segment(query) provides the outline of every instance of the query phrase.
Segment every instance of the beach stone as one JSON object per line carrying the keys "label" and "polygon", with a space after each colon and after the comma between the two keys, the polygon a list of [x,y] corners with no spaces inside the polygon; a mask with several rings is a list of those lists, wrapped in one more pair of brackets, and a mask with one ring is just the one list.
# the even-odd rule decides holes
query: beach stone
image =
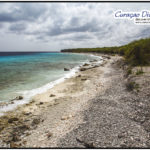
{"label": "beach stone", "polygon": [[94,65],[93,68],[99,67],[99,65]]}
{"label": "beach stone", "polygon": [[107,59],[111,59],[111,57],[109,56],[102,56],[102,57]]}
{"label": "beach stone", "polygon": [[80,71],[84,71],[88,69],[85,68],[80,68]]}
{"label": "beach stone", "polygon": [[24,140],[22,143],[24,145],[28,142]]}
{"label": "beach stone", "polygon": [[64,67],[64,71],[69,71],[71,69],[65,68]]}
{"label": "beach stone", "polygon": [[33,98],[30,103],[31,104],[35,102],[35,100]]}
{"label": "beach stone", "polygon": [[61,120],[67,120],[69,118],[67,116],[63,116],[62,115]]}
{"label": "beach stone", "polygon": [[20,126],[15,130],[17,131],[24,132],[26,130],[30,129],[29,125],[24,125],[26,124]]}
{"label": "beach stone", "polygon": [[57,95],[52,94],[48,97],[55,97]]}
{"label": "beach stone", "polygon": [[55,102],[54,105],[58,105],[59,103],[60,102]]}
{"label": "beach stone", "polygon": [[23,98],[23,96],[18,96],[14,99],[17,100],[22,100]]}
{"label": "beach stone", "polygon": [[16,142],[11,142],[10,144],[10,148],[17,148],[21,146],[15,143]]}
{"label": "beach stone", "polygon": [[62,116],[61,120],[66,120],[73,117],[71,114],[67,116]]}
{"label": "beach stone", "polygon": [[13,118],[8,119],[8,123],[13,123],[14,121],[18,121],[19,119],[15,117]]}
{"label": "beach stone", "polygon": [[88,66],[90,65],[86,63],[82,66]]}
{"label": "beach stone", "polygon": [[53,133],[49,132],[48,134],[47,132],[47,138],[48,138],[52,137]]}
{"label": "beach stone", "polygon": [[96,62],[98,60],[95,59],[93,60],[89,61],[91,62]]}
{"label": "beach stone", "polygon": [[32,134],[31,133],[28,132],[24,135],[28,136]]}
{"label": "beach stone", "polygon": [[85,78],[80,79],[83,81],[88,80]]}
{"label": "beach stone", "polygon": [[81,75],[76,76],[79,77],[81,77]]}
{"label": "beach stone", "polygon": [[38,118],[34,119],[33,118],[32,125],[40,124],[38,123],[40,123],[40,119],[36,119]]}
{"label": "beach stone", "polygon": [[71,114],[67,117],[72,118],[73,116]]}
{"label": "beach stone", "polygon": [[29,115],[33,113],[29,112],[24,112],[23,114],[28,116]]}
{"label": "beach stone", "polygon": [[20,138],[15,134],[13,134],[12,139],[13,143],[14,142],[20,141]]}
{"label": "beach stone", "polygon": [[40,102],[39,105],[42,105],[43,103],[44,102]]}

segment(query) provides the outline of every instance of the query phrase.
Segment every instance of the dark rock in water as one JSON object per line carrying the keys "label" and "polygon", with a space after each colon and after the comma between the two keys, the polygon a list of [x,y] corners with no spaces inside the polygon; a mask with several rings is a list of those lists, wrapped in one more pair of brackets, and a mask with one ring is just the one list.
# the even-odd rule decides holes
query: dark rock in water
{"label": "dark rock in water", "polygon": [[65,68],[64,67],[64,71],[69,71],[71,69]]}
{"label": "dark rock in water", "polygon": [[99,60],[93,59],[95,60],[91,60],[90,62],[97,62]]}
{"label": "dark rock in water", "polygon": [[18,121],[20,119],[13,117],[15,118],[12,118],[8,119],[8,123],[13,123],[14,121]]}
{"label": "dark rock in water", "polygon": [[55,97],[57,95],[52,94],[48,97]]}
{"label": "dark rock in water", "polygon": [[85,68],[80,68],[80,71],[84,71],[88,69]]}
{"label": "dark rock in water", "polygon": [[81,77],[81,75],[76,76],[79,77]]}
{"label": "dark rock in water", "polygon": [[23,96],[18,96],[14,99],[17,100],[22,100],[23,98]]}
{"label": "dark rock in water", "polygon": [[40,123],[40,119],[35,119],[32,121],[32,125],[35,125]]}
{"label": "dark rock in water", "polygon": [[86,63],[82,66],[88,66],[90,65]]}

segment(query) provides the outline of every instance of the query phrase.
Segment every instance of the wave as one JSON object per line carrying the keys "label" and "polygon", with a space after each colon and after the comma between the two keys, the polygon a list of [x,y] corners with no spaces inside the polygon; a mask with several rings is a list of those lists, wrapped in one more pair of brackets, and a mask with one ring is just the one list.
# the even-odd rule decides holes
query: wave
{"label": "wave", "polygon": [[[39,94],[43,93],[52,88],[56,85],[63,82],[64,81],[69,78],[73,77],[76,73],[77,72],[79,72],[80,67],[85,63],[89,63],[87,59],[86,61],[82,62],[79,66],[73,68],[67,73],[62,77],[45,85],[35,89],[23,91],[17,92],[19,94],[23,96],[23,99],[21,100],[16,100],[12,101],[14,102],[13,104],[9,104],[5,106],[2,106],[0,109],[0,116],[4,115],[5,112],[11,111],[17,108],[17,106],[29,103],[31,101],[32,97],[38,94]],[[102,60],[101,56],[96,56],[91,54],[90,56],[95,58],[99,58],[100,60],[96,63],[101,63],[102,61]]]}

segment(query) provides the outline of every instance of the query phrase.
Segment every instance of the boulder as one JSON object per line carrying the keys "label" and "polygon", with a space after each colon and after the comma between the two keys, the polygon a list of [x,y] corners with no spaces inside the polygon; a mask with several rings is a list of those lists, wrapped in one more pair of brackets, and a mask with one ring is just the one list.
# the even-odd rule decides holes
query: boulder
{"label": "boulder", "polygon": [[66,68],[64,68],[64,71],[70,71],[70,69]]}
{"label": "boulder", "polygon": [[8,119],[8,123],[13,123],[14,121],[18,121],[19,119],[15,117],[13,118]]}
{"label": "boulder", "polygon": [[85,68],[80,68],[80,71],[84,71],[88,69]]}
{"label": "boulder", "polygon": [[44,102],[40,102],[39,105],[42,105],[43,103]]}
{"label": "boulder", "polygon": [[57,95],[52,94],[48,97],[55,97]]}
{"label": "boulder", "polygon": [[18,96],[14,99],[17,100],[22,100],[23,98],[23,96]]}
{"label": "boulder", "polygon": [[40,119],[33,119],[32,124],[33,125],[39,124],[40,123]]}
{"label": "boulder", "polygon": [[85,78],[80,79],[83,81],[88,80]]}
{"label": "boulder", "polygon": [[82,66],[88,66],[90,65],[86,63]]}
{"label": "boulder", "polygon": [[97,62],[99,60],[93,59],[95,60],[91,60],[90,62]]}
{"label": "boulder", "polygon": [[111,57],[109,56],[104,56],[106,55],[102,56],[102,57],[107,59],[111,59]]}

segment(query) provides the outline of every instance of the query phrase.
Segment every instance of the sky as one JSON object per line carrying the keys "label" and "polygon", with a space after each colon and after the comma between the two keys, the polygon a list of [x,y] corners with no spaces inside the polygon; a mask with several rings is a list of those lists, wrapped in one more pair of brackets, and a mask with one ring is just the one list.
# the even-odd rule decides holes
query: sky
{"label": "sky", "polygon": [[8,3],[2,2],[4,3],[0,3],[0,51],[57,51],[68,48],[91,47],[118,46],[122,45],[141,38],[145,38],[150,36],[150,25],[138,25],[134,24],[133,20],[121,19],[114,19],[114,13],[116,10],[129,11],[135,11],[150,10],[150,3],[91,3],[87,2],[71,3],[20,3]]}

